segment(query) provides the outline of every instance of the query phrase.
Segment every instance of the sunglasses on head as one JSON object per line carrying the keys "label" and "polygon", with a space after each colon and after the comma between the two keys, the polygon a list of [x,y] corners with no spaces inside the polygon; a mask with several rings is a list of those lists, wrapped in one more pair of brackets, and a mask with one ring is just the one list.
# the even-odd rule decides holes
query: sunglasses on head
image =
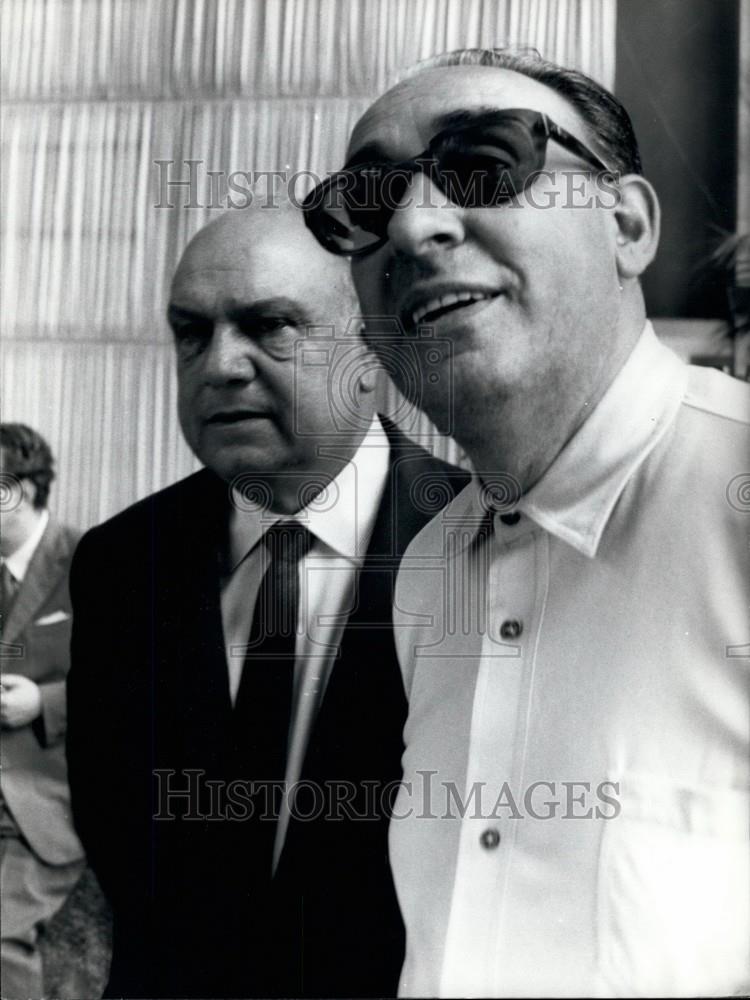
{"label": "sunglasses on head", "polygon": [[600,171],[611,172],[601,159],[576,138],[539,112],[526,109],[508,109],[474,114],[467,122],[445,129],[432,138],[427,149],[417,157],[396,163],[370,161],[353,164],[330,176],[313,190],[302,203],[306,224],[321,244],[335,254],[354,257],[372,252],[387,243],[387,229],[393,213],[399,206],[414,175],[423,172],[452,204],[465,208],[495,207],[508,203],[527,188],[543,168],[547,143],[550,138]]}

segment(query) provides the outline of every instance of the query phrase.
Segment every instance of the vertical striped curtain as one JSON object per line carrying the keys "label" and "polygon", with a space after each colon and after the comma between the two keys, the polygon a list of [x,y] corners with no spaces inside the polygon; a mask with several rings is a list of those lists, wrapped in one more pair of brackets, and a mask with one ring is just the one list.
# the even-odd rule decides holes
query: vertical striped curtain
{"label": "vertical striped curtain", "polygon": [[[340,165],[351,125],[402,68],[437,52],[465,46],[531,45],[551,59],[580,68],[610,87],[614,80],[615,0],[3,0],[0,11],[2,93],[3,393],[2,419],[27,422],[47,436],[60,465],[52,509],[71,524],[88,527],[197,467],[176,425],[174,365],[164,317],[165,296],[177,259],[190,236],[227,204],[226,176],[247,171],[327,171]],[[454,443],[446,439],[433,449],[447,458],[461,458]],[[396,409],[394,390],[384,387],[383,407]],[[167,182],[192,179],[192,187]]]}

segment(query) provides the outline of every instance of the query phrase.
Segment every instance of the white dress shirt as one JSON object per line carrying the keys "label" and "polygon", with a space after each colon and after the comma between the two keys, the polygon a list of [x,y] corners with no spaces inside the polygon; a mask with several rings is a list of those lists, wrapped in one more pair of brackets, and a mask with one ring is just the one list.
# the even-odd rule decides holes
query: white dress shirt
{"label": "white dress shirt", "polygon": [[[314,535],[314,543],[299,565],[300,591],[292,710],[285,779],[289,789],[299,780],[308,742],[339,648],[346,621],[353,608],[355,577],[364,560],[389,470],[389,442],[377,416],[357,451],[325,491],[293,517]],[[229,525],[229,571],[221,580],[221,606],[232,701],[236,700],[256,599],[270,557],[261,539],[271,525],[290,516],[254,508],[236,496]],[[289,798],[283,795],[274,849],[274,866],[278,863],[289,823]]]}
{"label": "white dress shirt", "polygon": [[22,582],[26,574],[29,565],[47,527],[49,520],[49,511],[44,509],[31,533],[22,544],[10,555],[2,559],[13,577],[18,583]]}
{"label": "white dress shirt", "polygon": [[520,520],[486,513],[476,479],[412,541],[403,560],[396,587],[395,634],[410,706],[405,732],[404,778],[390,827],[392,866],[407,929],[407,954],[400,985],[401,996],[692,996],[742,993],[750,982],[748,605],[748,469],[750,387],[711,369],[687,367],[657,340],[648,323],[638,344],[600,403],[536,485],[517,504]]}

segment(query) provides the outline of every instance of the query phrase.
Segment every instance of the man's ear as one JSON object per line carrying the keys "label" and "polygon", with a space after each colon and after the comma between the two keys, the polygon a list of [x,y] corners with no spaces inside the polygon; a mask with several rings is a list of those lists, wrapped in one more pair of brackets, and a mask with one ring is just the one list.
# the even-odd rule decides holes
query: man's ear
{"label": "man's ear", "polygon": [[367,326],[365,318],[360,316],[356,330],[359,340],[359,353],[355,370],[359,391],[365,393],[371,393],[377,390],[381,377],[382,366],[376,354],[366,340],[366,330]]}
{"label": "man's ear", "polygon": [[359,383],[360,391],[366,393],[370,393],[375,391],[379,382],[381,367],[380,363],[376,357],[369,349],[365,348],[358,367],[359,375]]}
{"label": "man's ear", "polygon": [[638,277],[653,260],[658,246],[660,230],[660,208],[657,196],[651,184],[642,175],[628,174],[621,178],[618,185],[619,201],[613,212],[617,228],[616,239],[616,258],[618,274],[621,280]]}
{"label": "man's ear", "polygon": [[20,480],[21,489],[24,501],[31,507],[33,507],[35,503],[37,488],[35,483],[26,477]]}

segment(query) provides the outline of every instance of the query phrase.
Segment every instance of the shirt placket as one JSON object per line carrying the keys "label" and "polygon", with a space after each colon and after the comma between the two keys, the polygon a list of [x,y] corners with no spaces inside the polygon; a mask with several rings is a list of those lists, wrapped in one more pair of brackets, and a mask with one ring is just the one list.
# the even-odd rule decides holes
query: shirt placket
{"label": "shirt placket", "polygon": [[[523,791],[520,787],[525,763],[526,732],[536,634],[540,617],[539,593],[535,578],[538,540],[527,520],[511,525],[497,523],[494,536],[490,535],[485,593],[478,598],[486,602],[487,613],[470,726],[469,762],[462,804],[466,811],[461,822],[458,859],[451,905],[441,983],[441,996],[492,994],[509,878],[512,871],[515,845],[520,831]],[[482,558],[475,548],[466,558]]]}

